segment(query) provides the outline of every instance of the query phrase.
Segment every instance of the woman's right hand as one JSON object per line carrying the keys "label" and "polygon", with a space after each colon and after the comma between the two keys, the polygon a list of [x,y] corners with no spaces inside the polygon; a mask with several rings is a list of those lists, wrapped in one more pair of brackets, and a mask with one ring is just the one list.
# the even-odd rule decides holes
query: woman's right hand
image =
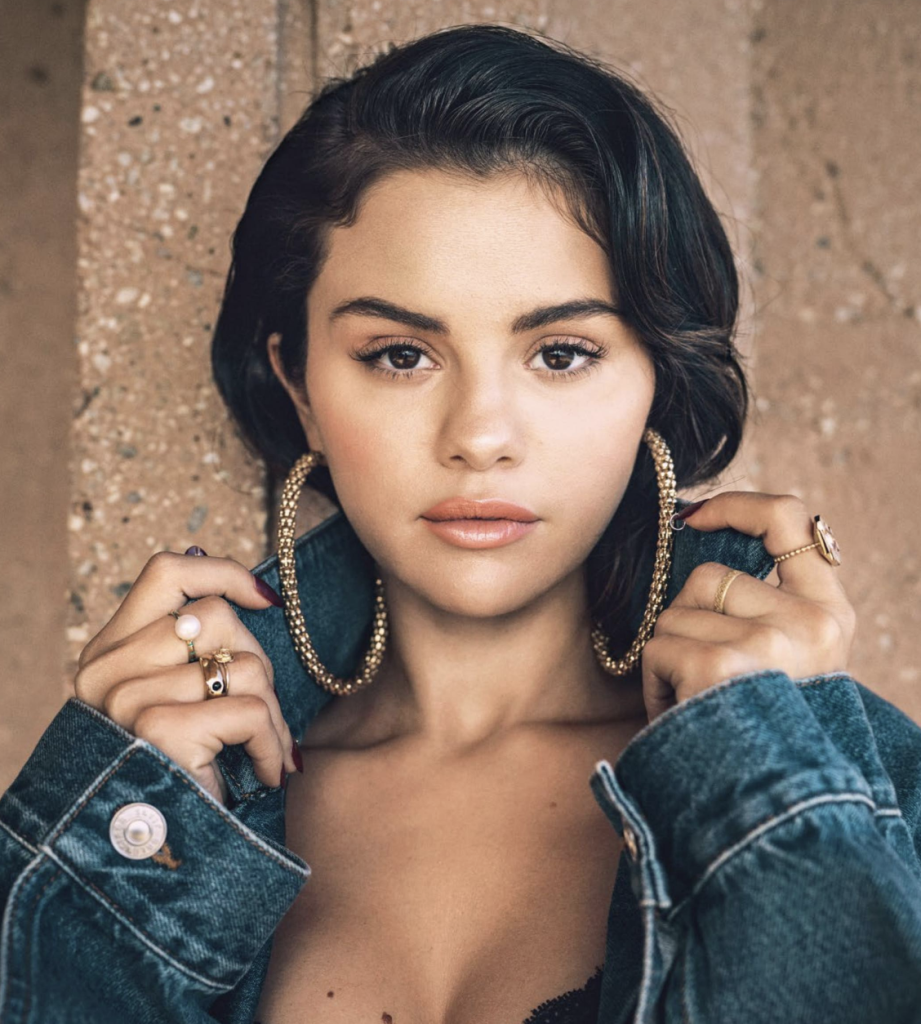
{"label": "woman's right hand", "polygon": [[[153,744],[188,771],[209,793],[226,805],[228,790],[214,757],[228,744],[242,744],[252,759],[256,775],[265,785],[282,786],[287,771],[294,771],[293,738],[281,712],[275,691],[273,665],[253,635],[246,629],[225,598],[242,607],[262,609],[276,602],[263,593],[275,593],[235,559],[181,554],[162,550],[151,557],[113,617],[82,651],[75,680],[75,696],[99,710],[133,734]],[[224,646],[234,653],[227,695],[208,700],[200,663],[188,661],[188,646],[175,634],[176,619],[169,614],[192,598],[199,598],[188,610],[201,620],[201,632],[194,642],[199,657]]]}

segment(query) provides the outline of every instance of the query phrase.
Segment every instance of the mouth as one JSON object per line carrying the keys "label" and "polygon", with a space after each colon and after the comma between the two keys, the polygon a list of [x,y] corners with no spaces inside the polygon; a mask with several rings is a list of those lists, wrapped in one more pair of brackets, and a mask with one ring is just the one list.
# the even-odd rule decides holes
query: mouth
{"label": "mouth", "polygon": [[493,548],[509,544],[527,535],[537,526],[539,519],[531,510],[519,505],[498,499],[471,500],[462,498],[452,498],[435,505],[421,516],[429,529],[443,540],[457,547],[473,549]]}
{"label": "mouth", "polygon": [[536,514],[525,507],[499,499],[486,499],[474,500],[457,497],[447,499],[437,504],[422,514],[421,518],[435,522],[459,521],[468,522],[474,520],[485,522],[498,522],[509,521],[519,523],[533,523],[538,521]]}

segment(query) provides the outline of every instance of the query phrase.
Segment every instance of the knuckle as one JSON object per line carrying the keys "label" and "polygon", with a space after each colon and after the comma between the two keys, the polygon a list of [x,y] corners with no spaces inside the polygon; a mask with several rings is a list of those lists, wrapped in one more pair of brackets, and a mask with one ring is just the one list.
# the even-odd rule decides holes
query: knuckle
{"label": "knuckle", "polygon": [[161,550],[154,553],[148,560],[142,570],[141,575],[160,578],[173,572],[176,566],[176,560],[178,556],[173,552],[165,550]]}
{"label": "knuckle", "polygon": [[79,667],[74,677],[74,690],[75,694],[78,698],[86,703],[90,703],[89,698],[92,692],[92,688],[89,677],[91,670],[90,666],[84,664]]}
{"label": "knuckle", "polygon": [[657,617],[653,630],[653,636],[657,636],[660,631],[667,632],[670,626],[674,625],[674,621],[676,616],[676,609],[670,606],[661,611]]}
{"label": "knuckle", "polygon": [[770,661],[774,663],[782,663],[786,658],[789,652],[790,642],[788,635],[779,627],[769,624],[760,624],[759,633],[762,648]]}
{"label": "knuckle", "polygon": [[721,563],[714,561],[706,561],[700,563],[693,568],[688,577],[689,581],[693,579],[695,583],[698,583],[710,581],[724,573],[727,567]]}
{"label": "knuckle", "polygon": [[794,494],[788,493],[784,493],[776,497],[777,508],[780,518],[788,518],[792,520],[805,517],[811,519],[803,499]]}
{"label": "knuckle", "polygon": [[265,663],[259,655],[251,651],[241,651],[234,654],[234,665],[239,665],[239,671],[247,680],[251,680],[254,686],[263,694],[273,689],[271,680],[267,675]]}
{"label": "knuckle", "polygon": [[135,735],[156,744],[156,738],[163,733],[164,721],[164,707],[160,705],[152,705],[143,709],[136,717],[133,730]]}
{"label": "knuckle", "polygon": [[815,605],[812,610],[808,612],[806,621],[809,634],[815,644],[824,650],[829,650],[838,646],[843,638],[842,626],[837,617],[827,610]]}
{"label": "knuckle", "polygon": [[219,626],[223,626],[238,618],[224,597],[217,595],[207,595],[193,602],[193,610],[196,615],[200,611],[206,615],[209,623]]}
{"label": "knuckle", "polygon": [[114,721],[120,722],[128,710],[129,700],[131,689],[129,680],[118,682],[108,690],[103,699],[103,709],[107,716]]}
{"label": "knuckle", "polygon": [[256,694],[241,695],[240,700],[245,702],[244,706],[247,713],[257,719],[262,718],[261,727],[270,727],[272,723],[271,711],[265,700],[260,696]]}

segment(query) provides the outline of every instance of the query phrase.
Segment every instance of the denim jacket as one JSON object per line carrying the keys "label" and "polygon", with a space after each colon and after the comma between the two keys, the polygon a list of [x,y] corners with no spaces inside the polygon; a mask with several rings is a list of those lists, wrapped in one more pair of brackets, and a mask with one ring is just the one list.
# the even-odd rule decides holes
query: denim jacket
{"label": "denim jacket", "polygon": [[[610,907],[599,1024],[795,1024],[897,1024],[921,1021],[921,731],[904,713],[841,671],[795,681],[781,671],[763,669],[723,680],[663,713],[634,736],[613,763],[600,759],[586,784],[624,842]],[[161,1024],[252,1021],[266,974],[274,930],[309,878],[310,866],[284,847],[284,790],[261,784],[242,745],[225,747],[217,759],[230,793],[224,807],[167,755],[74,696],[59,710],[0,803],[0,1022],[6,1024]],[[365,649],[373,608],[373,565],[341,511],[296,540],[296,565],[302,606],[313,642],[326,666],[340,676],[353,673]],[[232,606],[272,660],[280,705],[294,736],[299,739],[330,696],[306,674],[290,642],[282,609],[253,610]],[[701,531],[688,527],[676,533],[666,606],[699,562],[716,561],[764,579],[774,563],[759,540],[733,530]],[[136,802],[162,813],[167,828],[165,845],[151,855],[129,860],[114,847],[109,826],[121,808]],[[652,576],[651,564],[631,603],[633,627],[638,628]],[[253,570],[278,590],[277,554]]]}

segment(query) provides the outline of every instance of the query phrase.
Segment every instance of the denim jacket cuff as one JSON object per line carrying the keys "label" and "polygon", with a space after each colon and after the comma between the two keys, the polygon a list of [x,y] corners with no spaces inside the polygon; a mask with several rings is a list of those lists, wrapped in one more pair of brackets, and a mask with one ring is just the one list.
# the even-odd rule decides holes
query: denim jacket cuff
{"label": "denim jacket cuff", "polygon": [[591,783],[594,794],[636,859],[635,891],[640,899],[666,910],[691,895],[700,879],[741,844],[785,815],[794,813],[816,799],[863,798],[872,805],[872,791],[865,777],[826,734],[797,685],[781,670],[759,670],[727,679],[670,708],[641,730],[622,751],[613,768],[608,761],[598,762]]}
{"label": "denim jacket cuff", "polygon": [[[136,737],[75,696],[66,703],[44,733],[32,755],[0,803],[0,818],[22,843],[53,862],[112,925],[113,935],[128,933],[167,964],[215,995],[239,982],[311,874],[309,865],[282,845],[254,831],[206,791],[184,769],[156,747]],[[132,860],[117,851],[110,837],[110,823],[121,807],[133,803],[151,804],[166,820],[165,844],[151,856]],[[70,763],[80,767],[80,772],[69,772]]]}

